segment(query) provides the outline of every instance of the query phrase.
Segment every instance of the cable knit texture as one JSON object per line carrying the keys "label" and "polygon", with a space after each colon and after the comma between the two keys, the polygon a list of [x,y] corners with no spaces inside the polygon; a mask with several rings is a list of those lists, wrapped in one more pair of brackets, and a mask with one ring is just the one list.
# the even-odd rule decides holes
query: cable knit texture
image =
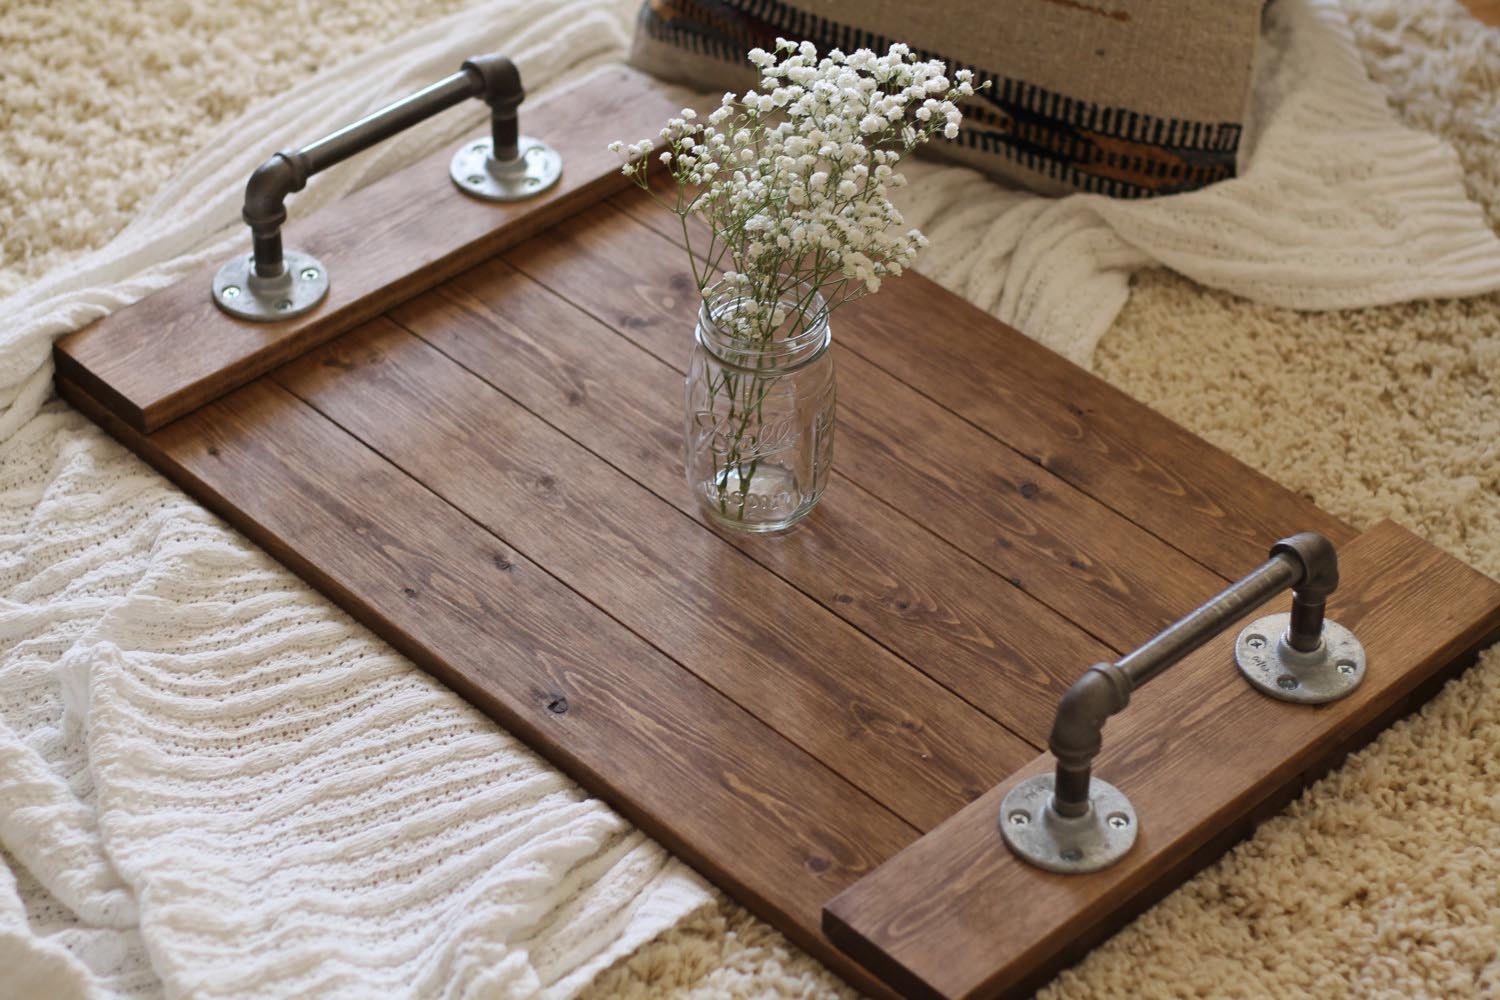
{"label": "cable knit texture", "polygon": [[[451,71],[464,54],[502,48],[517,58],[534,95],[621,55],[635,0],[464,3],[373,0],[310,14],[290,33],[280,4],[247,2],[233,10],[176,0],[88,13],[19,4],[0,14],[8,94],[0,114],[3,249],[0,374],[0,996],[573,996],[608,963],[696,910],[699,915],[592,986],[590,996],[808,996],[840,989],[814,964],[733,907],[704,910],[705,886],[626,825],[49,396],[51,340],[237,249],[245,237],[236,220],[244,176],[269,150],[322,133]],[[1194,195],[1128,205],[1080,195],[1056,202],[1002,189],[961,168],[914,164],[907,213],[935,239],[923,270],[1077,360],[1086,360],[1127,299],[1130,274],[1153,261],[1262,303],[1306,310],[1497,288],[1495,241],[1463,194],[1458,159],[1432,136],[1400,126],[1362,72],[1345,16],[1324,0],[1277,0],[1262,55],[1249,153],[1240,179]],[[1489,814],[1444,820],[1485,778],[1470,735],[1492,720],[1494,656],[1424,721],[1411,722],[1225,864],[1197,880],[1054,987],[1064,995],[1127,995],[1171,969],[1186,991],[1255,977],[1257,991],[1335,995],[1353,961],[1376,963],[1375,986],[1409,995],[1496,982],[1482,960],[1484,934],[1459,933],[1500,905],[1460,883],[1500,884],[1484,850],[1465,850],[1495,827]],[[1169,363],[1106,353],[1112,377],[1290,482],[1304,467],[1276,465],[1278,449],[1221,422],[1233,405],[1196,405],[1194,317],[1269,342],[1296,319],[1269,309],[1247,327],[1243,301],[1149,275],[1121,321],[1138,345],[1179,316]],[[303,214],[480,126],[478,111],[447,115],[317,178],[292,206]],[[1453,400],[1404,368],[1396,391],[1421,403],[1397,423],[1408,447],[1436,447],[1453,432],[1425,426],[1421,413],[1472,413],[1471,380],[1456,380]],[[1459,141],[1477,194],[1494,159],[1493,117],[1475,111],[1473,72],[1451,89],[1466,112],[1432,125]],[[1378,820],[1377,800],[1403,812],[1425,806],[1418,844],[1441,843],[1422,869],[1435,897],[1406,882],[1400,858],[1418,848]],[[1390,902],[1313,925],[1302,880],[1333,900],[1351,871]],[[1409,45],[1410,24],[1375,10],[1354,23],[1371,70],[1399,77],[1401,65],[1371,38]],[[1426,754],[1451,757],[1441,795],[1391,786],[1391,769],[1417,774]],[[1314,477],[1320,503],[1363,516],[1391,500]],[[1451,538],[1441,509],[1412,505],[1424,531],[1474,560],[1493,535]],[[1462,317],[1479,366],[1491,362],[1493,299]],[[1327,868],[1299,866],[1326,832],[1361,849]],[[1406,904],[1426,921],[1432,949],[1391,938]],[[1494,493],[1492,433],[1473,478],[1483,511]],[[188,162],[152,145],[163,137],[205,148]],[[1323,349],[1363,329],[1330,316]],[[1428,91],[1412,83],[1403,109],[1416,122]],[[295,82],[297,86],[237,121],[231,115]],[[87,81],[61,75],[72,65],[104,67]],[[378,44],[451,9],[389,47]],[[298,77],[361,52],[304,84]],[[1374,458],[1360,484],[1383,481]],[[1456,522],[1478,531],[1491,515]],[[1252,887],[1277,885],[1269,904]]]}
{"label": "cable knit texture", "polygon": [[65,943],[112,992],[182,996],[569,996],[608,960],[650,937],[707,899],[704,888],[650,842],[440,685],[399,657],[68,409],[53,403],[3,446],[0,512],[8,526],[0,632],[7,649],[0,675],[0,706],[6,722],[0,754],[0,837],[13,858],[76,923]]}

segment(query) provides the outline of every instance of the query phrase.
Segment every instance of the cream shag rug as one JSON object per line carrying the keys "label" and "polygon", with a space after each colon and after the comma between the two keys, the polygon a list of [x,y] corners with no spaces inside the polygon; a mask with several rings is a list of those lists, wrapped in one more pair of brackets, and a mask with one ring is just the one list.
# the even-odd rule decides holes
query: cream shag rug
{"label": "cream shag rug", "polygon": [[[1055,981],[1051,996],[1460,996],[1500,994],[1500,767],[1491,762],[1500,714],[1500,655],[1493,651],[1416,716],[1399,724],[1242,845]],[[1094,360],[1101,375],[1357,526],[1389,515],[1494,577],[1500,571],[1500,296],[1310,315],[1256,306],[1157,270],[1143,274]],[[0,15],[0,297],[108,240],[215,127],[259,99],[466,4],[458,0],[365,0],[345,6],[246,1],[232,7],[178,0],[124,4],[9,4]],[[1468,191],[1500,225],[1500,30],[1482,28],[1452,0],[1346,0],[1367,68],[1405,120],[1452,141],[1465,167]],[[642,949],[597,980],[587,997],[814,997],[848,991],[738,906],[724,902]]]}

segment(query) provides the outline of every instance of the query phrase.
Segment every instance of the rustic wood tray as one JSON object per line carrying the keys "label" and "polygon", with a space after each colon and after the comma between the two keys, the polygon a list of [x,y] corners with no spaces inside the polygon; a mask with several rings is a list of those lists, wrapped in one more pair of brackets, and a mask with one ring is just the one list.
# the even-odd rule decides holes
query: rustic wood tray
{"label": "rustic wood tray", "polygon": [[[1247,832],[1253,822],[1410,706],[1500,631],[1500,587],[1389,523],[1363,535],[919,276],[908,276],[834,317],[840,400],[835,483],[813,516],[782,537],[735,537],[700,520],[680,471],[681,386],[696,303],[672,220],[623,184],[606,141],[651,133],[675,109],[647,79],[614,69],[576,90],[527,107],[530,127],[565,155],[564,183],[543,197],[506,207],[470,201],[449,184],[444,152],[289,228],[288,243],[318,253],[333,273],[331,298],[306,318],[262,326],[228,319],[209,301],[209,270],[62,341],[56,350],[59,390],[104,427],[362,621],[866,992],[959,998],[1013,994],[1035,986]],[[1144,691],[1110,728],[1098,773],[1131,794],[1142,819],[1139,843],[1121,865],[1091,876],[1046,875],[1015,860],[996,832],[998,800],[1015,781],[1052,766],[1042,750],[1059,696],[1089,664],[1127,652],[1264,560],[1271,541],[1310,529],[1342,545],[1344,583],[1329,611],[1364,640],[1370,676],[1354,696],[1324,708],[1297,707],[1255,694],[1232,668],[1233,628]]]}

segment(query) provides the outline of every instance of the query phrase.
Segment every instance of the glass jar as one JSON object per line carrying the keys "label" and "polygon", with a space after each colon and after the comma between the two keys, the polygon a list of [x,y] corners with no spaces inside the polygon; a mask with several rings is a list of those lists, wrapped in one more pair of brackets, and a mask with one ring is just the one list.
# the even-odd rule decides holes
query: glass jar
{"label": "glass jar", "polygon": [[705,289],[686,384],[686,478],[705,514],[716,523],[751,532],[782,531],[809,513],[827,486],[831,469],[836,395],[827,307],[815,289],[795,284],[775,303],[758,303],[722,281]]}

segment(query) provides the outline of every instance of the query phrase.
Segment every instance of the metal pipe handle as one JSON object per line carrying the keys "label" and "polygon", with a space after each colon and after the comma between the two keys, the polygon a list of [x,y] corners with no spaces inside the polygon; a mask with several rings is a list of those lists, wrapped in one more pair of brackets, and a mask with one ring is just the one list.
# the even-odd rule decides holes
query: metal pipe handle
{"label": "metal pipe handle", "polygon": [[485,200],[509,201],[539,193],[556,182],[562,168],[559,156],[542,142],[519,135],[517,108],[525,98],[519,72],[509,58],[493,54],[466,59],[459,71],[299,149],[279,151],[253,172],[247,184],[242,217],[251,230],[253,250],[249,257],[237,257],[226,263],[214,278],[213,297],[223,310],[241,318],[264,321],[291,319],[310,311],[325,298],[330,280],[326,268],[309,254],[283,249],[281,230],[287,218],[286,197],[304,188],[310,177],[470,98],[483,98],[491,109],[491,138],[463,146],[455,156],[450,172],[459,188]]}
{"label": "metal pipe handle", "polygon": [[1047,745],[1057,760],[1055,774],[1028,779],[1010,792],[1002,805],[1000,823],[1007,842],[1021,857],[1049,870],[1072,873],[1097,870],[1119,860],[1134,842],[1137,820],[1129,801],[1118,789],[1092,776],[1092,765],[1101,748],[1105,720],[1126,707],[1133,691],[1207,642],[1235,620],[1287,587],[1293,588],[1292,612],[1259,619],[1241,632],[1235,659],[1251,684],[1276,698],[1317,703],[1345,696],[1363,680],[1364,655],[1356,639],[1336,623],[1324,620],[1326,602],[1339,583],[1335,546],[1321,534],[1303,533],[1275,543],[1268,561],[1133,652],[1115,662],[1095,664],[1062,696]]}

